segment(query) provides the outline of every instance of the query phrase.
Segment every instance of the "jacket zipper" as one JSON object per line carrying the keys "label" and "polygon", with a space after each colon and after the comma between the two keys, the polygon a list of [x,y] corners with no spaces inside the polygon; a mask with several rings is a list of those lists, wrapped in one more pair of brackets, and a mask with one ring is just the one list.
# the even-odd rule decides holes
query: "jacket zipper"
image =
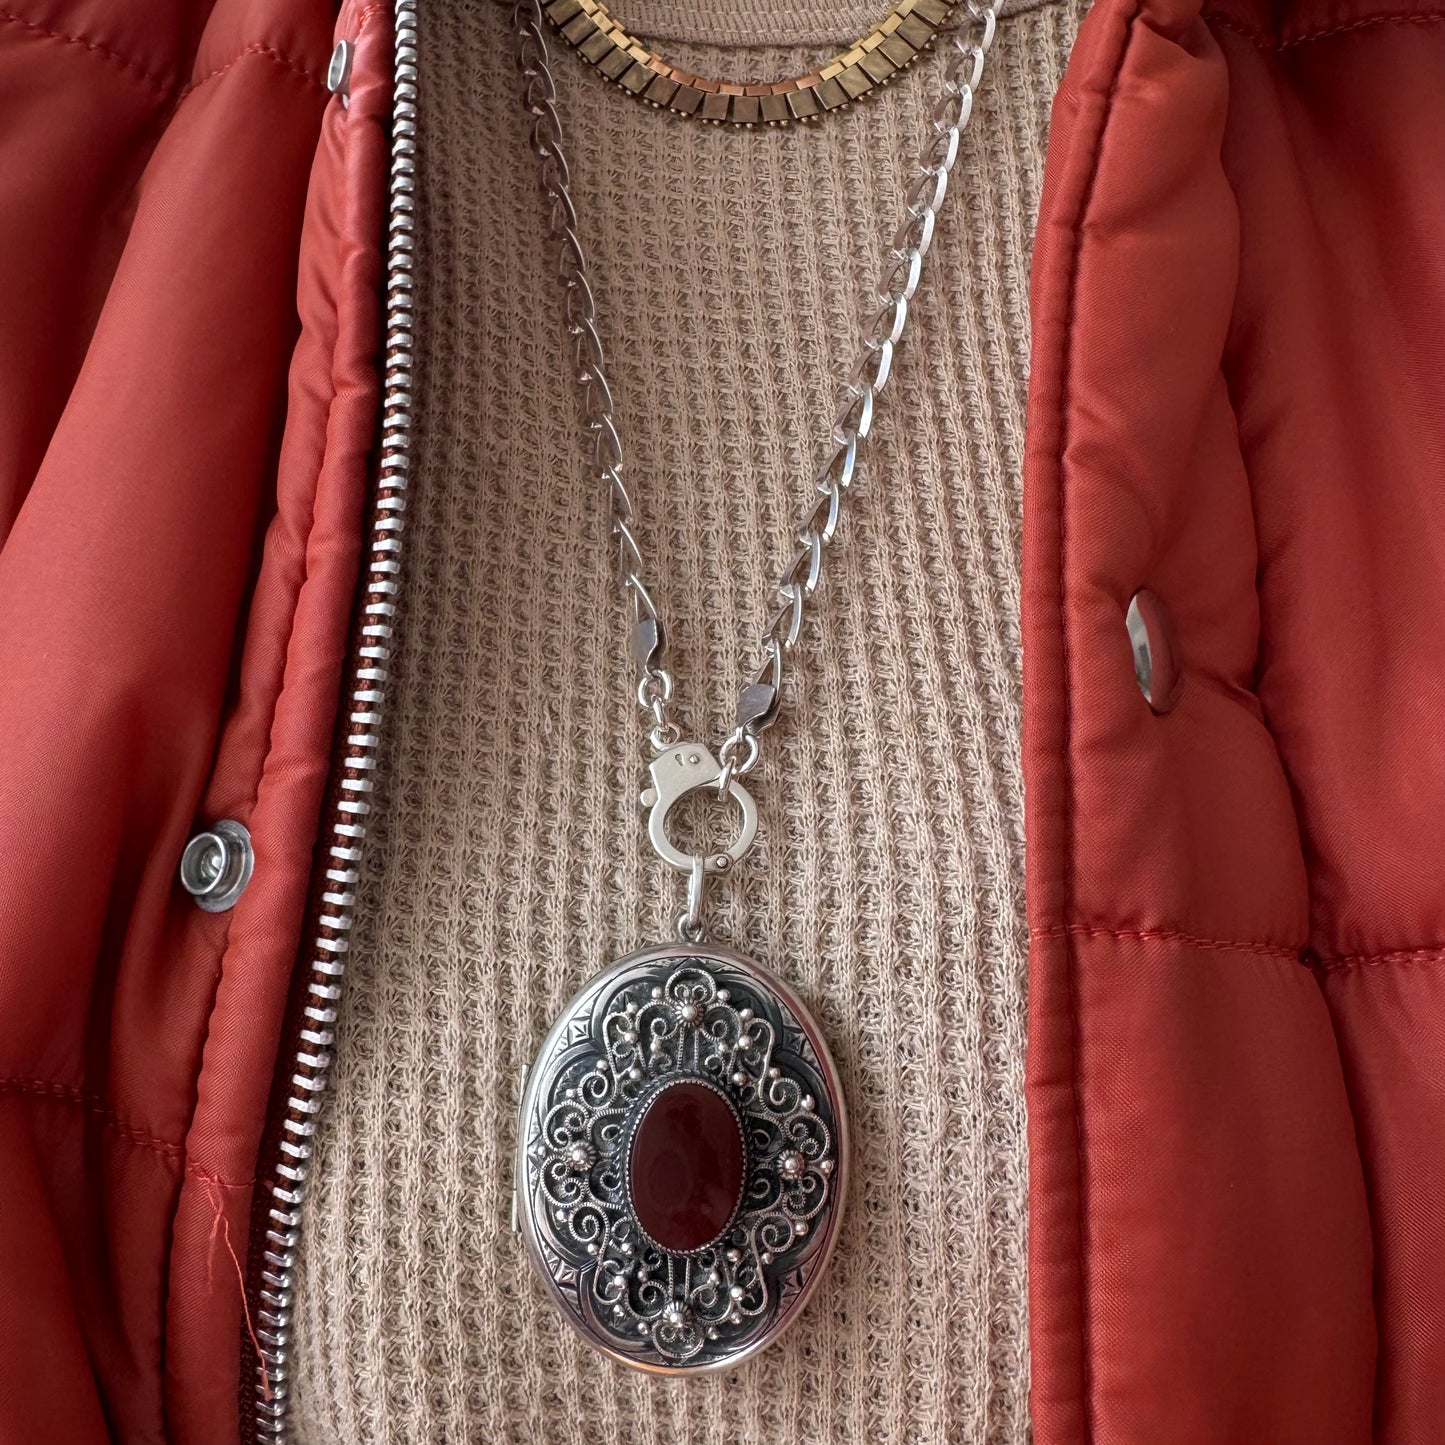
{"label": "jacket zipper", "polygon": [[283,1046],[278,1069],[289,1069],[289,1085],[258,1176],[257,1212],[266,1211],[255,1234],[249,1300],[261,1357],[255,1363],[253,1441],[283,1442],[289,1438],[289,1360],[302,1203],[309,1176],[314,1130],[326,1088],[383,719],[398,591],[412,421],[414,222],[417,82],[416,0],[395,0],[394,86],[390,153],[380,465],[369,525],[370,550],[360,589],[358,639],[350,655],[343,707],[348,709],[335,762],[335,785],[321,825],[327,860],[317,906],[311,912],[314,936],[296,1030]]}

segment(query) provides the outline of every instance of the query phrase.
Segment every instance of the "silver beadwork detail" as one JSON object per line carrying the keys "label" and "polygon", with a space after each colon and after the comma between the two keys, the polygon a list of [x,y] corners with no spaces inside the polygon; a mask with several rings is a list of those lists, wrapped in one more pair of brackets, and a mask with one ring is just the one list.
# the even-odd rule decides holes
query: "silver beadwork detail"
{"label": "silver beadwork detail", "polygon": [[[533,1264],[571,1324],[595,1347],[616,1360],[656,1374],[694,1373],[731,1367],[771,1342],[797,1316],[819,1279],[839,1230],[846,1188],[847,1126],[842,1090],[821,1034],[796,995],[758,964],[715,946],[673,945],[633,954],[590,982],[558,1017],[526,1077],[520,1112],[515,1211]],[[713,1244],[687,1253],[672,1253],[650,1240],[632,1210],[627,1183],[631,1142],[641,1114],[665,1087],[690,1078],[706,1084],[727,1099],[744,1131],[744,1170],[741,1197],[730,1224]]]}

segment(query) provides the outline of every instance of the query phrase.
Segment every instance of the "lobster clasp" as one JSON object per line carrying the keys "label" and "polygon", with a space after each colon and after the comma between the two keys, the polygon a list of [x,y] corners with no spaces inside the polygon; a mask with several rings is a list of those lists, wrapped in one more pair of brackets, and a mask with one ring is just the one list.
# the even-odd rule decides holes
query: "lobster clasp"
{"label": "lobster clasp", "polygon": [[727,791],[741,812],[741,826],[736,840],[725,850],[704,855],[692,855],[681,850],[671,841],[666,830],[666,817],[673,806],[690,792],[708,788],[717,789],[723,770],[706,746],[685,741],[664,751],[650,763],[652,784],[641,793],[641,806],[650,809],[648,832],[653,847],[662,859],[679,871],[717,873],[740,861],[754,842],[758,824],[757,806],[751,795],[736,777],[731,779]]}

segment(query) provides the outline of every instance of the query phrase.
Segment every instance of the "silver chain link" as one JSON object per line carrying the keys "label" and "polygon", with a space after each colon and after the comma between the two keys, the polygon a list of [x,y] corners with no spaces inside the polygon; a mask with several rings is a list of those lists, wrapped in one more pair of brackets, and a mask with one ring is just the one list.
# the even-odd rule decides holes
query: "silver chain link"
{"label": "silver chain link", "polygon": [[[758,765],[761,735],[776,720],[785,676],[784,663],[801,638],[806,606],[820,582],[825,553],[836,532],[846,494],[855,477],[859,445],[871,431],[876,401],[885,388],[934,235],[936,221],[995,35],[998,0],[968,0],[965,24],[939,34],[947,55],[942,91],[932,110],[927,138],[905,196],[904,218],[892,236],[886,269],[831,431],[830,452],[814,483],[818,494],[797,531],[798,550],[780,576],[775,609],[761,633],[762,663],[739,694],[735,726],[719,748],[720,792]],[[512,10],[533,149],[541,160],[542,189],[550,207],[549,234],[558,248],[566,324],[574,346],[575,377],[581,393],[585,427],[592,437],[593,465],[610,496],[621,583],[633,606],[632,654],[639,671],[638,704],[652,719],[651,743],[659,753],[681,741],[681,730],[668,714],[675,682],[664,664],[667,637],[646,577],[646,564],[637,536],[635,508],[622,476],[623,457],[585,254],[579,239],[553,77],[549,67],[540,0],[517,0]]]}

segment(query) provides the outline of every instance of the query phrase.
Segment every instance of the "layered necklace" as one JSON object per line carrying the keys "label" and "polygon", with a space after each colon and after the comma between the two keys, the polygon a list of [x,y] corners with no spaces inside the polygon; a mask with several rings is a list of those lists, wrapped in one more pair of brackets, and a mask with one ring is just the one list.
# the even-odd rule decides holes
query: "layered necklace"
{"label": "layered necklace", "polygon": [[[703,103],[675,105],[680,86],[728,98],[724,120],[754,114],[733,104],[766,88],[705,81],[670,67],[638,44],[627,69],[608,57],[627,36],[594,0],[520,0],[513,8],[531,145],[539,160],[592,469],[610,504],[619,582],[632,616],[630,652],[653,757],[640,799],[652,848],[687,880],[675,941],[633,952],[594,977],[559,1014],[525,1077],[519,1119],[513,1220],[551,1297],[585,1340],[616,1360],[659,1374],[688,1374],[729,1367],[769,1344],[800,1312],[820,1278],[841,1226],[848,1174],[848,1132],[843,1092],[823,1035],[795,991],[761,964],[711,939],[704,911],[709,884],[734,872],[755,840],[759,811],[745,783],[761,762],[765,735],[778,719],[786,677],[902,336],[995,32],[997,0],[900,0],[866,37],[808,81],[780,82],[767,93],[790,99],[858,68],[875,86],[934,43],[945,52],[943,80],[838,411],[761,639],[759,665],[742,681],[733,726],[714,750],[686,735],[670,713],[675,690],[657,591],[645,560],[638,514],[627,485],[588,263],[581,243],[544,30],[548,22],[628,93],[696,115]],[[684,797],[712,793],[735,804],[736,835],[728,846],[694,853],[675,844],[667,820]],[[757,119],[788,118],[760,106]]]}
{"label": "layered necklace", "polygon": [[807,121],[845,107],[894,79],[931,47],[958,8],[962,0],[897,0],[866,34],[814,70],[775,82],[745,83],[696,75],[672,64],[626,30],[599,0],[549,0],[541,7],[561,37],[604,76],[626,92],[654,106],[712,123],[751,126]]}

